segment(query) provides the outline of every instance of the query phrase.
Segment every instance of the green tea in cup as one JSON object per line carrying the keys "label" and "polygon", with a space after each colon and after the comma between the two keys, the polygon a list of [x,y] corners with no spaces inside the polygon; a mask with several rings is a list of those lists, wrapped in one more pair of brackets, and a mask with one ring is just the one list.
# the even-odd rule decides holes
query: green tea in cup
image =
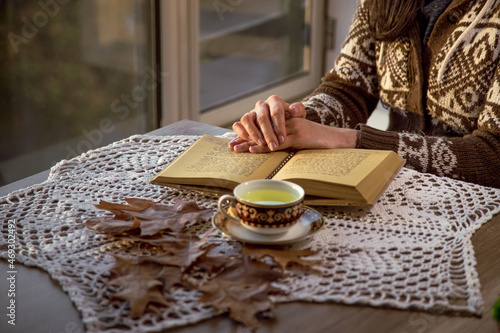
{"label": "green tea in cup", "polygon": [[[243,226],[253,231],[264,234],[272,234],[281,233],[286,231],[297,222],[303,212],[303,208],[304,190],[299,185],[286,181],[264,179],[266,180],[255,180],[240,184],[234,190],[232,195],[223,195],[219,200],[218,206],[221,212],[231,219],[239,221]],[[230,209],[224,207],[224,203],[229,203]],[[236,215],[231,215],[230,211],[234,211]]]}
{"label": "green tea in cup", "polygon": [[268,205],[279,205],[295,201],[297,198],[294,194],[286,191],[281,190],[269,189],[263,189],[261,190],[256,190],[242,195],[241,198],[245,201],[250,202],[255,204]]}

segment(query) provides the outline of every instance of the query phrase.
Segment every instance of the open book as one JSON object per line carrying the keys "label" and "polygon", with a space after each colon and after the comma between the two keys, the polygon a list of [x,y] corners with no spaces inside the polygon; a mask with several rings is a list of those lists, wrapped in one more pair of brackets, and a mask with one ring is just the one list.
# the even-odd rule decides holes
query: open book
{"label": "open book", "polygon": [[151,180],[152,184],[167,185],[200,186],[205,190],[212,188],[231,190],[240,183],[251,180],[268,178],[292,181],[302,186],[306,193],[306,204],[314,205],[343,204],[374,204],[404,164],[405,160],[392,151],[352,149],[316,149],[293,151],[280,151],[262,154],[236,153],[228,148],[229,139],[204,135]]}

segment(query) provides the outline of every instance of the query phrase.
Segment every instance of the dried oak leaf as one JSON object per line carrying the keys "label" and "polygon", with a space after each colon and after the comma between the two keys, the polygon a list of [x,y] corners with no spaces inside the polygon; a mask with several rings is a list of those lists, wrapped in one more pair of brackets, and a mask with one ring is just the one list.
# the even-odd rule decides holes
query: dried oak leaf
{"label": "dried oak leaf", "polygon": [[267,247],[262,247],[246,244],[245,245],[241,253],[245,256],[250,256],[258,260],[268,257],[272,259],[282,270],[286,269],[289,264],[298,264],[301,268],[315,270],[313,266],[323,263],[321,260],[305,260],[301,258],[303,257],[317,254],[317,251],[314,251],[308,248],[299,250],[271,248]]}
{"label": "dried oak leaf", "polygon": [[206,236],[202,239],[196,236],[189,237],[182,237],[175,240],[171,240],[162,242],[154,242],[161,245],[164,252],[157,254],[140,257],[141,262],[150,262],[164,265],[179,266],[183,272],[184,271],[191,267],[199,258],[206,254],[212,249],[218,246],[218,244],[208,244]]}
{"label": "dried oak leaf", "polygon": [[166,234],[159,234],[151,236],[143,237],[134,235],[121,237],[121,240],[138,242],[156,247],[160,247],[164,250],[168,250],[174,247],[178,247],[183,245],[178,245],[189,241],[202,242],[199,244],[205,244],[208,240],[208,235],[213,231],[209,231],[201,240],[198,236],[185,233],[176,233],[170,232]]}
{"label": "dried oak leaf", "polygon": [[195,264],[197,268],[198,268],[204,271],[212,273],[216,273],[220,271],[229,265],[237,259],[231,256],[227,256],[216,253],[211,253],[214,251],[208,251],[203,254],[199,256]]}
{"label": "dried oak leaf", "polygon": [[123,289],[113,295],[115,298],[128,301],[130,305],[132,317],[138,317],[144,314],[147,308],[150,303],[159,304],[166,306],[169,305],[163,293],[163,284],[157,280],[144,280],[139,277],[129,276],[121,282],[126,283]]}
{"label": "dried oak leaf", "polygon": [[[183,267],[188,268],[194,265],[199,269],[208,272],[214,273],[218,272],[235,260],[235,257],[227,254],[218,252],[213,250],[218,247],[218,244],[208,244],[208,236],[217,229],[213,228],[206,233],[204,237],[190,244],[192,246],[184,252],[185,258]],[[171,253],[175,253],[171,247],[165,246],[164,249],[168,251],[170,249]]]}
{"label": "dried oak leaf", "polygon": [[138,258],[132,257],[133,258],[115,256],[115,263],[110,271],[112,275],[109,281],[110,285],[118,287],[119,290],[111,293],[113,298],[124,300],[129,303],[132,317],[137,317],[143,315],[150,304],[156,304],[166,306],[170,305],[163,292],[164,283],[159,280],[163,269],[160,265],[150,263],[144,264],[139,264]]}
{"label": "dried oak leaf", "polygon": [[87,227],[95,231],[104,232],[116,235],[126,232],[137,230],[139,230],[140,224],[140,220],[136,218],[128,218],[125,220],[115,218],[114,219],[98,220],[89,220],[84,223]]}
{"label": "dried oak leaf", "polygon": [[97,220],[89,220],[84,223],[87,227],[96,231],[105,232],[115,235],[127,232],[136,232],[143,236],[150,236],[155,235],[163,231],[180,232],[185,226],[189,226],[198,222],[204,218],[210,218],[212,214],[211,210],[198,207],[197,203],[181,200],[176,200],[173,205],[166,205],[158,203],[146,199],[130,198],[125,199],[128,204],[120,204],[112,203],[101,200],[95,207],[109,211],[115,215],[111,218],[105,218]]}
{"label": "dried oak leaf", "polygon": [[180,267],[172,266],[161,266],[162,268],[160,272],[158,273],[156,277],[163,282],[163,289],[168,292],[173,286],[178,285],[187,286],[187,283],[184,281],[182,269]]}
{"label": "dried oak leaf", "polygon": [[201,238],[191,235],[170,233],[165,235],[150,237],[137,237],[135,236],[123,237],[122,240],[138,242],[152,246],[161,248],[164,252],[157,254],[141,257],[141,262],[152,262],[164,265],[171,265],[181,267],[183,271],[194,265],[199,269],[209,272],[214,273],[221,270],[225,266],[234,259],[224,253],[220,253],[212,250],[218,246],[218,244],[208,244],[208,238],[216,229],[212,228]]}
{"label": "dried oak leaf", "polygon": [[258,316],[259,314],[272,312],[274,303],[270,298],[271,295],[283,294],[283,291],[270,284],[278,279],[283,275],[262,262],[256,261],[246,257],[237,263],[233,263],[219,275],[198,287],[203,294],[199,301],[211,305],[216,309],[222,311],[228,311],[231,318],[245,325],[248,329],[253,330],[257,329],[260,323]]}
{"label": "dried oak leaf", "polygon": [[114,255],[115,260],[115,264],[110,270],[111,275],[110,284],[119,285],[121,277],[125,276],[138,274],[149,279],[157,279],[163,283],[164,290],[168,292],[173,285],[186,286],[187,284],[183,278],[183,273],[180,267],[163,265],[152,262],[148,262],[141,259],[144,256],[126,257]]}
{"label": "dried oak leaf", "polygon": [[207,219],[211,218],[213,214],[212,210],[204,208],[200,208],[195,202],[180,200],[176,200],[173,206],[154,203],[143,211],[139,212],[130,212],[131,216],[141,219],[141,236],[149,236],[154,235],[164,230],[168,230],[172,232],[180,232],[184,227],[188,227],[197,223],[203,219]]}

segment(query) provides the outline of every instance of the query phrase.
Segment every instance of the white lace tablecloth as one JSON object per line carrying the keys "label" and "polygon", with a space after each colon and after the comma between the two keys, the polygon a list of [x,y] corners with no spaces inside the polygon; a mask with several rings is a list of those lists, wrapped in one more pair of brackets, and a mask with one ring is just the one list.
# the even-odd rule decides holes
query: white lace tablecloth
{"label": "white lace tablecloth", "polygon": [[[482,314],[482,302],[471,238],[474,232],[500,210],[500,190],[480,186],[403,169],[377,204],[371,207],[315,207],[325,216],[326,224],[311,240],[300,242],[296,247],[310,247],[318,251],[324,263],[320,274],[291,275],[283,284],[290,294],[279,298],[277,302],[300,300],[319,302],[333,302],[431,311],[435,313],[452,312],[468,315]],[[215,315],[214,310],[198,303],[199,293],[179,290],[175,295],[176,304],[162,310],[161,316],[150,311],[138,319],[130,319],[128,306],[125,302],[108,300],[103,295],[113,261],[109,253],[121,248],[120,241],[85,228],[82,222],[103,215],[94,206],[100,199],[121,203],[123,198],[134,197],[170,203],[178,198],[196,201],[201,206],[216,209],[217,197],[148,184],[150,179],[190,145],[197,137],[189,136],[153,137],[149,136],[135,136],[60,163],[53,168],[46,182],[10,194],[0,199],[0,220],[2,224],[0,244],[2,258],[7,258],[8,219],[16,222],[16,262],[45,269],[65,290],[79,311],[89,332],[120,331],[117,327],[144,332],[193,323]],[[198,228],[200,232],[208,230],[211,226],[208,221]],[[229,247],[239,246],[238,242],[226,242]],[[213,234],[214,240],[220,241],[224,236]]]}

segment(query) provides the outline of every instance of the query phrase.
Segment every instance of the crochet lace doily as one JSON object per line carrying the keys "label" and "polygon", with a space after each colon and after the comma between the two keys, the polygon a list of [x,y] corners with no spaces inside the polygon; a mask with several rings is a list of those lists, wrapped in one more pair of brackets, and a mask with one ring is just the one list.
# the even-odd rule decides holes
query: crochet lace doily
{"label": "crochet lace doily", "polygon": [[[403,168],[378,203],[370,207],[314,207],[325,216],[326,226],[310,239],[293,245],[298,248],[310,247],[318,251],[323,261],[320,274],[295,274],[280,283],[289,293],[279,297],[276,302],[295,301],[333,302],[443,312],[455,312],[472,315],[482,313],[482,301],[471,238],[474,232],[500,210],[500,190],[420,173]],[[151,178],[194,142],[197,137],[191,136],[154,137],[141,135],[132,137],[61,162],[53,168],[47,181],[12,193],[0,199],[0,221],[14,220],[16,225],[16,261],[29,266],[37,266],[47,271],[53,279],[57,280],[81,313],[83,321],[90,332],[121,331],[115,327],[137,331],[153,331],[195,322],[217,315],[213,309],[198,303],[199,293],[180,289],[174,293],[176,304],[162,309],[161,315],[149,311],[142,318],[131,319],[128,304],[119,300],[111,302],[103,295],[113,261],[109,252],[128,249],[111,237],[99,234],[85,227],[81,222],[104,215],[93,206],[101,199],[117,203],[128,197],[144,198],[168,204],[178,198],[196,201],[200,206],[217,210],[217,196],[147,184]],[[2,223],[0,246],[2,257],[7,259],[8,223]],[[212,227],[209,220],[196,230],[201,233]],[[225,237],[214,232],[211,241],[221,242]],[[238,247],[239,242],[223,242],[229,247]]]}

